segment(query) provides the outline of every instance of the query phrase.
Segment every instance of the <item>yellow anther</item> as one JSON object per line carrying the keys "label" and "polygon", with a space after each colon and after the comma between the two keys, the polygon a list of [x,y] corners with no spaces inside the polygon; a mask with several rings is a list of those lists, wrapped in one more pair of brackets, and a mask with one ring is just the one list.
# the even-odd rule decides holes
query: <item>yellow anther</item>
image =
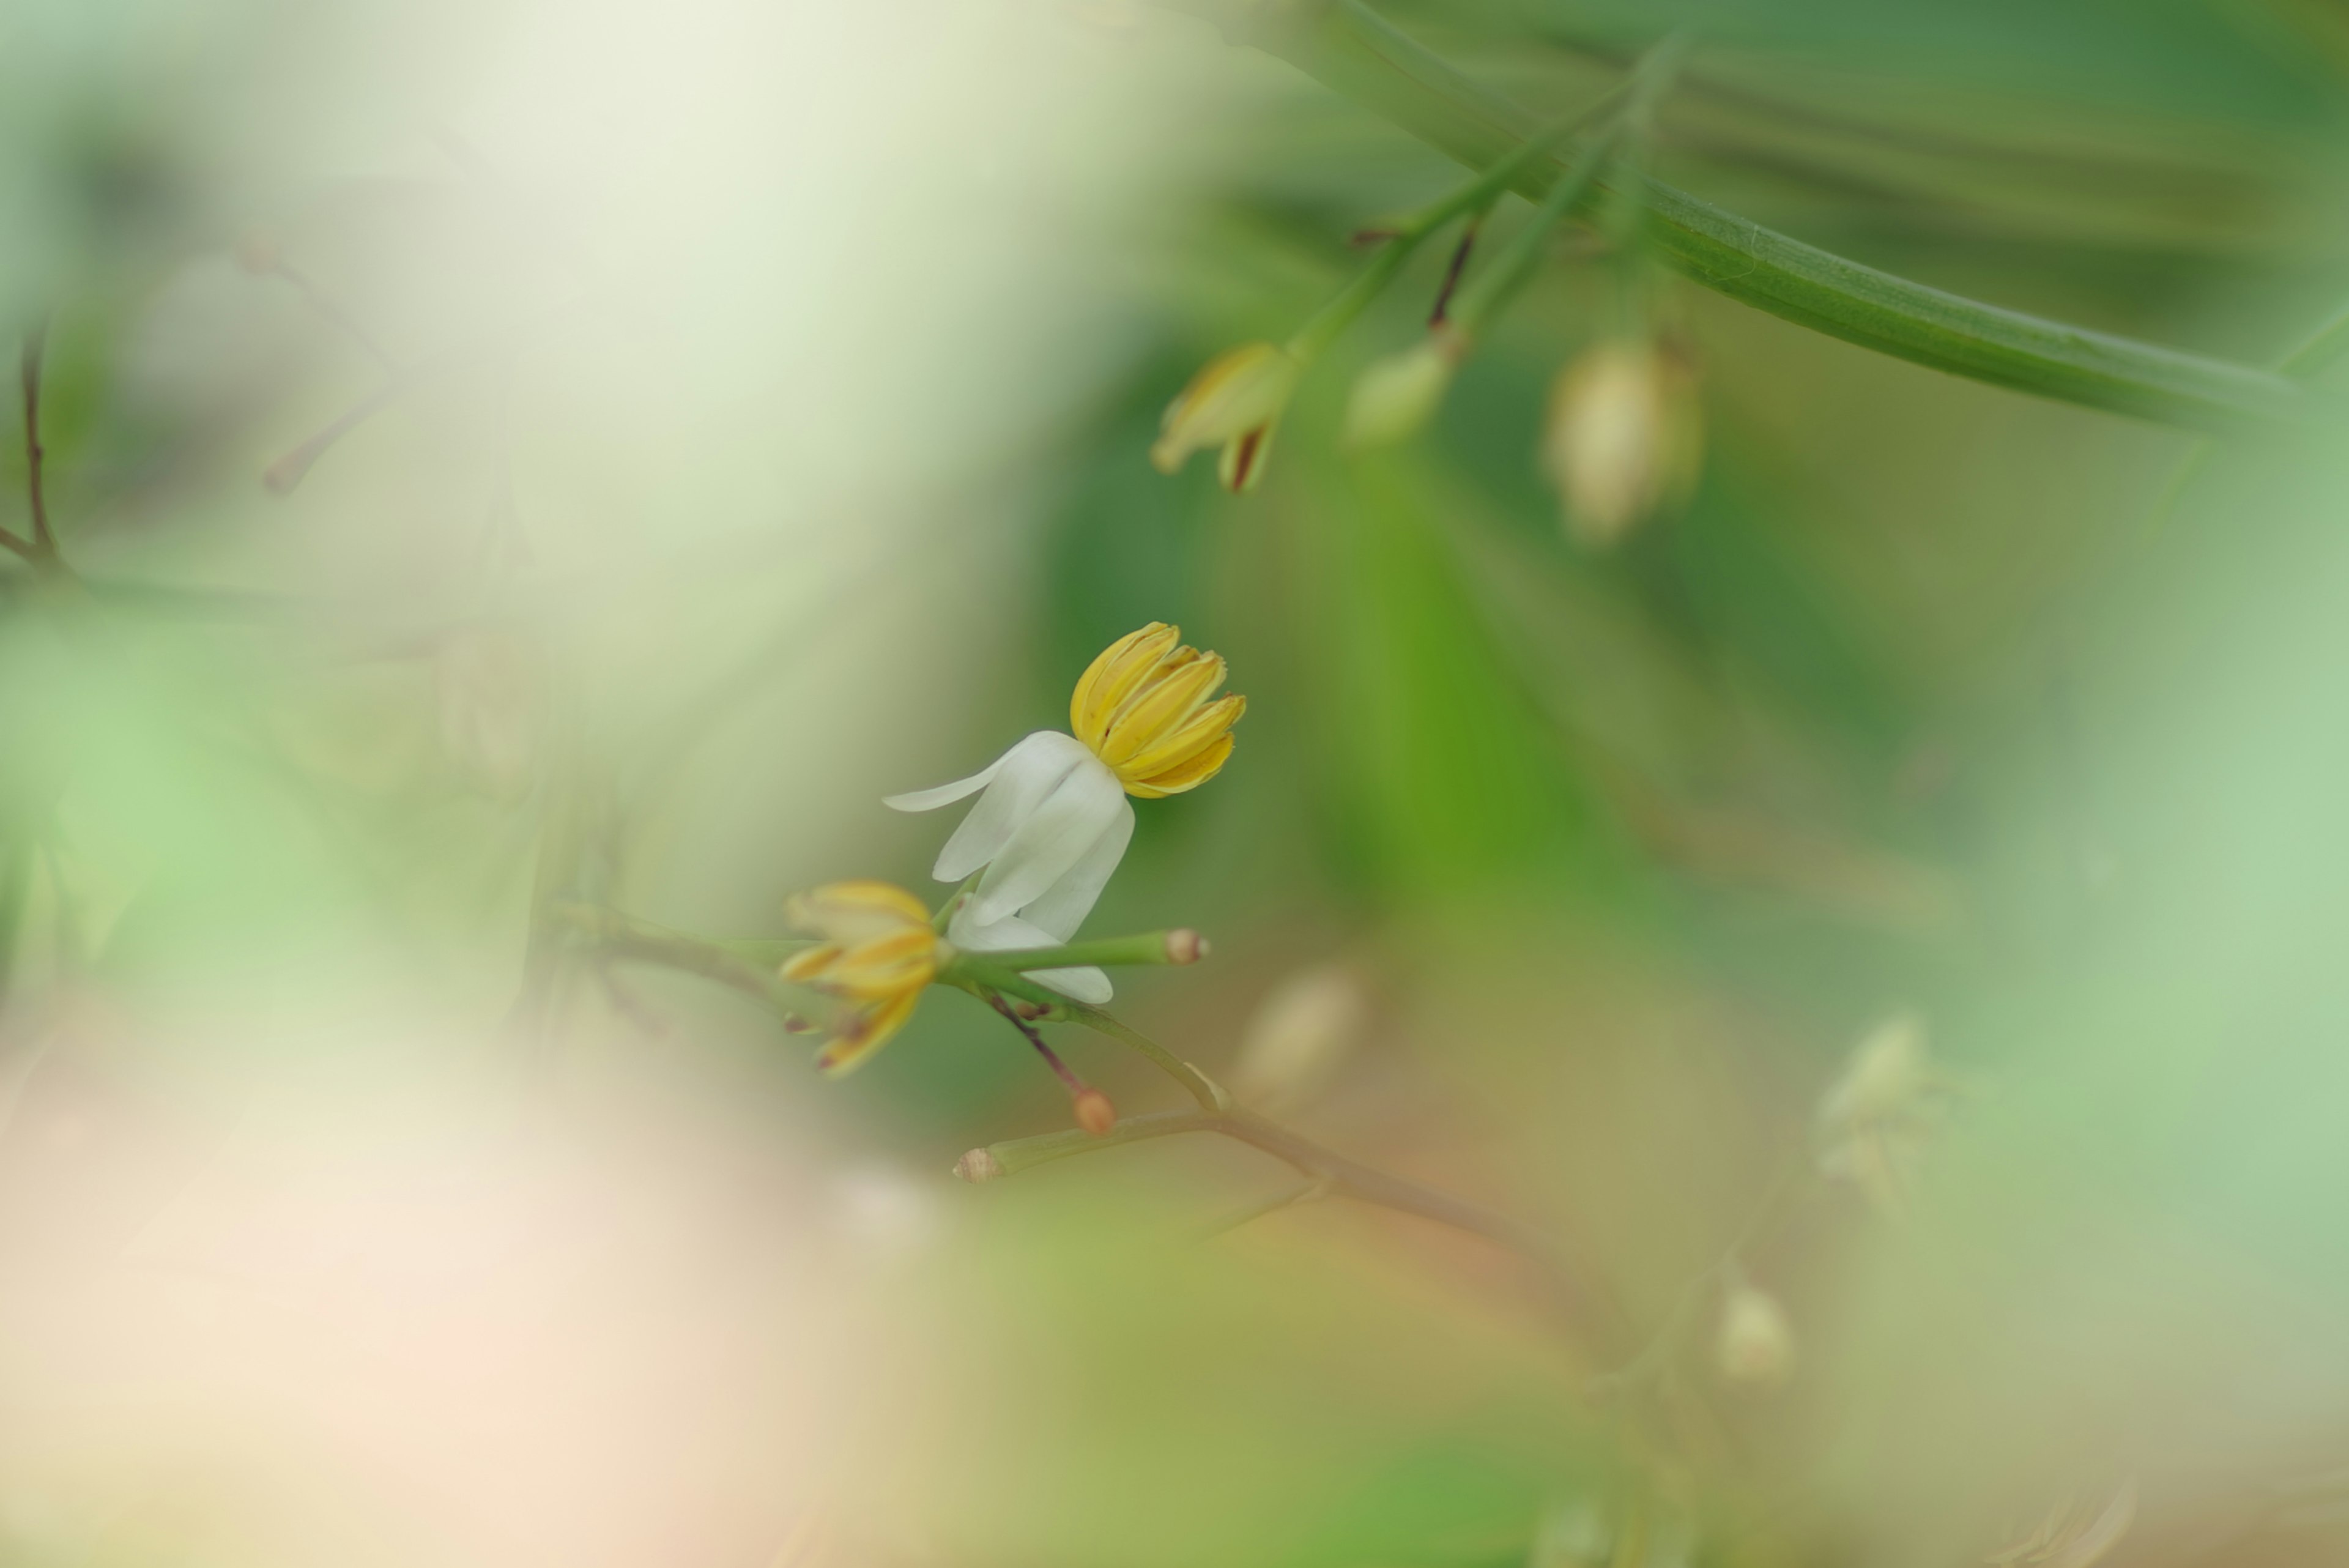
{"label": "yellow anther", "polygon": [[1148,799],[1187,791],[1212,777],[1233,750],[1232,727],[1246,711],[1246,699],[1237,695],[1215,697],[1227,672],[1222,657],[1179,645],[1179,628],[1154,622],[1114,643],[1095,659],[1076,686],[1071,708],[1072,732],[1112,770],[1129,794]]}

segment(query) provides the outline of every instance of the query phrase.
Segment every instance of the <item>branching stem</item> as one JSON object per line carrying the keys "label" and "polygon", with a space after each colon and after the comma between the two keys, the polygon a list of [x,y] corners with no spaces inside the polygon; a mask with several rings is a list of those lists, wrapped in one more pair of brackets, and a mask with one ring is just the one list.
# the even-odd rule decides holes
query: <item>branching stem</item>
{"label": "branching stem", "polygon": [[[2315,402],[2290,378],[1980,303],[1860,265],[1764,227],[1670,185],[1619,169],[1600,183],[1643,202],[1658,252],[1692,279],[1727,296],[1871,349],[1987,383],[2195,431],[2220,433],[2305,423]],[[1284,6],[1219,0],[1169,0],[1223,25],[1227,36],[1271,53],[1472,168],[1507,171],[1506,186],[1537,202],[1562,172],[1553,146],[1516,161],[1543,140],[1533,115],[1461,72],[1357,0],[1300,0]]]}

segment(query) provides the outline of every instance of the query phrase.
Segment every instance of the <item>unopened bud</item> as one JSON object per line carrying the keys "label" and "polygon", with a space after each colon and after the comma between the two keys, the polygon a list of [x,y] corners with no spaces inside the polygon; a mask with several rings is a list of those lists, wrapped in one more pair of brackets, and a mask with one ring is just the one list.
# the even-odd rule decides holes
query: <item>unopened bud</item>
{"label": "unopened bud", "polygon": [[1097,1137],[1107,1135],[1116,1125],[1117,1114],[1109,1097],[1098,1088],[1086,1087],[1073,1097],[1072,1108],[1077,1125],[1090,1135]]}
{"label": "unopened bud", "polygon": [[1818,1115],[1823,1124],[1848,1126],[1879,1122],[1907,1116],[1926,1100],[1935,1085],[1925,1019],[1914,1012],[1903,1011],[1886,1017],[1871,1028],[1854,1049],[1845,1071],[1823,1096]]}
{"label": "unopened bud", "polygon": [[1165,940],[1166,959],[1170,964],[1183,966],[1193,964],[1210,955],[1209,942],[1195,929],[1185,928],[1168,931]]}
{"label": "unopened bud", "polygon": [[238,267],[250,274],[261,275],[274,273],[282,264],[282,247],[276,234],[264,228],[253,228],[240,235],[233,247],[233,255]]}
{"label": "unopened bud", "polygon": [[1247,1024],[1233,1075],[1235,1088],[1245,1102],[1270,1111],[1294,1108],[1318,1096],[1371,1024],[1371,1003],[1357,976],[1341,965],[1330,965],[1300,971],[1285,981],[1266,998]]}
{"label": "unopened bud", "polygon": [[959,1179],[971,1184],[979,1184],[998,1179],[1007,1174],[1000,1161],[988,1147],[978,1147],[967,1151],[954,1166],[954,1174]]}
{"label": "unopened bud", "polygon": [[786,1012],[781,1018],[781,1025],[786,1033],[793,1034],[803,1034],[816,1032],[818,1025],[802,1016],[794,1012]]}
{"label": "unopened bud", "polygon": [[1356,379],[1347,409],[1344,434],[1349,446],[1365,448],[1399,442],[1416,433],[1433,415],[1444,397],[1460,360],[1459,338],[1450,331],[1439,328],[1409,350],[1373,362]]}
{"label": "unopened bud", "polygon": [[1649,340],[1619,340],[1600,343],[1568,364],[1554,385],[1541,453],[1543,466],[1560,493],[1569,530],[1588,545],[1610,544],[1658,509],[1683,499],[1694,483],[1702,454],[1702,416],[1690,368],[1681,357]]}
{"label": "unopened bud", "polygon": [[1725,1291],[1715,1344],[1715,1362],[1723,1376],[1733,1383],[1758,1389],[1775,1388],[1785,1382],[1792,1373],[1795,1343],[1789,1321],[1775,1297],[1741,1280]]}

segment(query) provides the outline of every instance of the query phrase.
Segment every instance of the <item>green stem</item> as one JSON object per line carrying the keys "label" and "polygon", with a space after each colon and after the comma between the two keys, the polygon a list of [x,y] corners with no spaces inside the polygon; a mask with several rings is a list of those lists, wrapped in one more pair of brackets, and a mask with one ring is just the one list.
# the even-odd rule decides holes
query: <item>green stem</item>
{"label": "green stem", "polygon": [[1553,154],[1578,132],[1589,127],[1631,90],[1635,79],[1629,78],[1609,88],[1589,105],[1547,129],[1530,135],[1475,180],[1394,225],[1397,235],[1421,241],[1452,218],[1480,211],[1534,174],[1540,161]]}
{"label": "green stem", "polygon": [[1586,145],[1566,174],[1554,182],[1533,219],[1515,235],[1507,247],[1463,293],[1453,314],[1456,330],[1474,338],[1530,280],[1541,264],[1551,230],[1591,188],[1620,140],[1621,125],[1619,121]]}
{"label": "green stem", "polygon": [[1050,1009],[1055,1014],[1115,1038],[1137,1050],[1183,1086],[1208,1115],[1221,1114],[1232,1106],[1228,1096],[1193,1065],[1104,1012],[1065,996],[997,961],[999,955],[977,956],[964,952],[938,976],[939,981],[981,995],[992,990]]}
{"label": "green stem", "polygon": [[986,1151],[997,1161],[994,1175],[1011,1175],[1053,1160],[1100,1149],[1178,1134],[1218,1131],[1216,1117],[1195,1111],[1167,1111],[1122,1118],[1105,1134],[1096,1136],[1076,1128],[990,1145]]}
{"label": "green stem", "polygon": [[1286,349],[1301,360],[1309,361],[1339,337],[1382,293],[1422,243],[1454,218],[1481,212],[1514,184],[1525,179],[1542,157],[1594,120],[1631,88],[1629,80],[1608,90],[1589,106],[1526,140],[1475,179],[1426,206],[1388,225],[1389,235],[1371,262],[1293,335]]}
{"label": "green stem", "polygon": [[[1862,265],[1768,229],[1660,182],[1618,172],[1600,187],[1645,202],[1651,237],[1658,252],[1693,280],[1727,296],[1870,349],[1988,383],[2191,430],[2222,433],[2305,420],[2312,401],[2293,381],[2274,373],[2100,333],[1970,300]],[[1354,0],[1308,0],[1282,8],[1273,23],[1255,21],[1271,6],[1244,6],[1229,30],[1382,115],[1471,168],[1495,168],[1535,135],[1534,119],[1516,104],[1480,85]],[[1559,176],[1555,157],[1535,161],[1511,179],[1512,188],[1537,200]],[[1194,11],[1231,11],[1222,0],[1189,0]]]}
{"label": "green stem", "polygon": [[1384,291],[1425,236],[1399,234],[1384,244],[1368,265],[1293,335],[1285,348],[1299,361],[1309,362],[1333,341]]}

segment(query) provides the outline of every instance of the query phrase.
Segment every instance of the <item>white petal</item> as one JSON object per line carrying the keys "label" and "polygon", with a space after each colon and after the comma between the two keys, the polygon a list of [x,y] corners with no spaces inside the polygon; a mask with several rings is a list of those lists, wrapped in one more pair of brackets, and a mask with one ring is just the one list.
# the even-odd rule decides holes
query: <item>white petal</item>
{"label": "white petal", "polygon": [[1113,986],[1102,968],[1086,966],[1030,971],[1028,978],[1078,1002],[1098,1006],[1114,1000]]}
{"label": "white petal", "polygon": [[[957,945],[975,952],[1028,950],[1058,946],[1061,940],[1015,915],[982,924],[971,919],[968,903],[951,920],[947,937]],[[1114,991],[1106,974],[1098,968],[1083,967],[1032,971],[1028,977],[1075,1000],[1098,1005],[1112,999]]]}
{"label": "white petal", "polygon": [[991,857],[970,901],[973,917],[981,926],[1021,909],[1042,896],[1083,859],[1124,806],[1123,789],[1114,774],[1087,752]]}
{"label": "white petal", "polygon": [[1046,730],[1025,737],[999,759],[981,797],[942,849],[934,868],[934,877],[943,882],[957,882],[997,857],[1081,761],[1091,760],[1092,753],[1071,736]]}
{"label": "white petal", "polygon": [[1091,912],[1130,844],[1135,823],[1134,812],[1121,792],[1117,812],[1086,853],[1043,894],[1020,910],[1021,917],[1061,943],[1070,940]]}
{"label": "white petal", "polygon": [[882,797],[885,806],[900,812],[917,813],[931,811],[962,799],[984,787],[999,774],[1018,749],[1016,745],[979,773],[958,781],[929,789],[905,793]]}
{"label": "white petal", "polygon": [[884,806],[905,813],[920,813],[934,810],[965,798],[990,783],[1003,765],[999,759],[980,773],[959,781],[929,789],[883,796]]}

